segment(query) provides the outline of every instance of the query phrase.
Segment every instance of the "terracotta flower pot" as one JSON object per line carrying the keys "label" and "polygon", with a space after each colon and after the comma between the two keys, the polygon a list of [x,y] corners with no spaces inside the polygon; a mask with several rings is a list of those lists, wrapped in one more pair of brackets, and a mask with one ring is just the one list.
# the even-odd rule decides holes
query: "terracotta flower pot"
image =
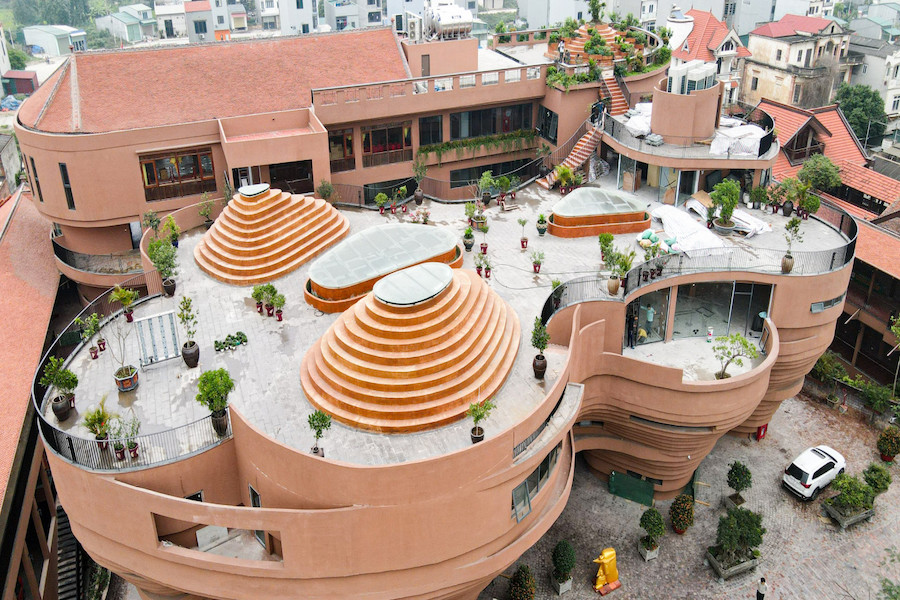
{"label": "terracotta flower pot", "polygon": [[679,529],[673,526],[673,530],[676,534],[681,535],[685,534],[687,530]]}
{"label": "terracotta flower pot", "polygon": [[100,351],[100,352],[105,351],[106,347],[106,340],[102,338],[101,338],[99,339],[98,340],[98,347]]}
{"label": "terracotta flower pot", "polygon": [[131,323],[133,322],[133,312],[131,309],[127,309],[124,311],[125,319],[126,317],[126,322]]}
{"label": "terracotta flower pot", "polygon": [[93,346],[89,348],[90,355],[92,359],[97,359],[99,355],[99,351],[97,347]]}
{"label": "terracotta flower pot", "polygon": [[891,455],[887,455],[882,453],[883,454],[880,454],[881,459],[885,462],[893,462],[895,457]]}
{"label": "terracotta flower pot", "polygon": [[523,249],[527,249],[528,243],[528,238],[526,237],[524,237],[520,239],[521,248]]}
{"label": "terracotta flower pot", "polygon": [[540,273],[541,264],[539,263],[533,263],[533,269],[534,273]]}
{"label": "terracotta flower pot", "polygon": [[488,245],[487,243],[481,243],[480,246],[481,252],[482,254],[486,254],[487,253]]}

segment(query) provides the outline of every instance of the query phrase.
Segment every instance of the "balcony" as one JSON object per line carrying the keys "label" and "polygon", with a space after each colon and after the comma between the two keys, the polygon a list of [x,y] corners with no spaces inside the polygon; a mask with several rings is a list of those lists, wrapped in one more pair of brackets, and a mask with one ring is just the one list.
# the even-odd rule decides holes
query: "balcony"
{"label": "balcony", "polygon": [[820,143],[816,143],[806,147],[796,148],[792,147],[788,148],[783,148],[791,164],[796,164],[801,163],[815,154],[820,154],[824,153],[824,144]]}
{"label": "balcony", "polygon": [[87,254],[72,251],[62,245],[65,240],[64,235],[51,238],[58,269],[70,279],[79,283],[104,287],[108,287],[120,282],[127,276],[132,276],[142,272],[141,256],[139,250],[129,250],[124,252],[107,254]]}
{"label": "balcony", "polygon": [[363,166],[365,168],[403,162],[410,162],[413,158],[413,152],[411,148],[406,149],[392,150],[363,155]]}

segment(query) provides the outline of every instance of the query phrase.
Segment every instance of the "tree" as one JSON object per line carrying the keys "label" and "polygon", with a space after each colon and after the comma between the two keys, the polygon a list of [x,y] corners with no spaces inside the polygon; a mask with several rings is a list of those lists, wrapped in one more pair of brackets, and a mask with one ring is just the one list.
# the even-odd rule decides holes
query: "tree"
{"label": "tree", "polygon": [[24,70],[26,67],[27,56],[24,52],[13,47],[8,47],[9,56],[11,69],[16,70]]}
{"label": "tree", "polygon": [[821,191],[827,191],[841,185],[841,179],[838,167],[826,156],[822,154],[816,154],[806,160],[797,175],[798,179],[804,183],[810,185],[813,189]]}
{"label": "tree", "polygon": [[598,22],[600,21],[602,9],[605,4],[600,1],[602,0],[588,0],[589,10],[591,16],[592,22]]}
{"label": "tree", "polygon": [[739,461],[734,461],[730,466],[727,476],[727,482],[729,487],[735,491],[738,495],[743,491],[750,488],[752,481],[752,476],[748,467]]}
{"label": "tree", "polygon": [[640,540],[645,550],[654,550],[658,545],[657,540],[665,534],[665,525],[662,516],[656,508],[650,507],[642,515],[640,519],[640,525],[648,534]]}
{"label": "tree", "polygon": [[71,6],[67,0],[44,0],[41,3],[41,18],[44,23],[52,25],[55,24],[68,25],[73,24]]}
{"label": "tree", "polygon": [[529,567],[525,565],[519,565],[510,582],[509,595],[512,600],[533,600],[535,596],[536,584],[534,577],[530,571]]}
{"label": "tree", "polygon": [[22,27],[41,23],[42,17],[39,4],[33,0],[13,0],[12,6],[13,16],[17,24]]}
{"label": "tree", "polygon": [[732,226],[733,222],[731,219],[734,211],[739,201],[740,193],[740,189],[737,183],[731,179],[726,179],[715,185],[713,191],[709,194],[713,205],[719,208],[719,223],[724,226]]}
{"label": "tree", "polygon": [[884,133],[886,117],[883,100],[877,91],[866,85],[854,85],[842,84],[836,93],[835,100],[840,103],[840,107],[857,138],[867,145],[867,134],[869,140],[880,140]]}
{"label": "tree", "polygon": [[[552,562],[554,566],[554,570],[553,575],[558,583],[563,583],[571,578],[571,573],[576,564],[576,558],[575,551],[571,544],[566,540],[562,540],[557,543],[552,552]],[[660,522],[662,521],[660,516]]]}
{"label": "tree", "polygon": [[729,509],[726,516],[720,518],[717,530],[716,545],[718,552],[717,558],[728,568],[748,558],[752,550],[762,544],[762,536],[767,530],[761,526],[761,515],[746,509],[737,508]]}
{"label": "tree", "polygon": [[714,345],[713,350],[715,356],[722,366],[721,370],[715,374],[717,379],[723,379],[730,376],[726,372],[727,367],[732,363],[738,366],[743,366],[743,357],[755,360],[758,356],[758,351],[744,336],[739,333],[735,333],[728,336],[720,336],[715,339],[716,345]]}

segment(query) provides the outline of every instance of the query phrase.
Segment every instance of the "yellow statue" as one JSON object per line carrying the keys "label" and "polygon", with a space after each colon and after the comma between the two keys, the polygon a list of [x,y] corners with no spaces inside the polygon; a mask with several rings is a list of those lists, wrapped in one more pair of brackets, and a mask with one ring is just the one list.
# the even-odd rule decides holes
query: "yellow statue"
{"label": "yellow statue", "polygon": [[601,553],[599,557],[593,561],[599,565],[594,588],[596,592],[605,595],[621,586],[616,565],[616,554],[614,548],[606,548]]}

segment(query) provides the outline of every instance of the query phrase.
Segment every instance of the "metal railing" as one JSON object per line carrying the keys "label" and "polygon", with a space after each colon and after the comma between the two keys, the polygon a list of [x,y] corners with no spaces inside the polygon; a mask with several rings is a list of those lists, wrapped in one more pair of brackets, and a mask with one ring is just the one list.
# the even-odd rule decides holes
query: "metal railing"
{"label": "metal railing", "polygon": [[139,250],[134,250],[127,254],[86,254],[70,250],[59,243],[59,236],[55,237],[51,233],[51,240],[55,256],[62,262],[79,271],[102,274],[129,274],[142,272],[141,256]]}
{"label": "metal railing", "polygon": [[[85,349],[80,337],[80,329],[74,319],[59,334],[42,358],[36,370],[32,384],[32,399],[37,415],[38,425],[46,447],[66,460],[92,470],[105,471],[125,470],[161,464],[198,453],[216,445],[231,436],[230,419],[225,436],[221,437],[214,432],[210,415],[187,424],[162,431],[138,435],[121,441],[126,448],[126,458],[120,461],[115,458],[114,445],[117,440],[109,439],[107,448],[101,448],[96,440],[77,436],[59,429],[45,417],[45,412],[51,399],[46,388],[39,383],[44,368],[51,356],[65,358]],[[121,315],[122,305],[109,299],[112,289],[109,289],[83,309],[77,317],[84,318],[93,313],[103,316],[100,323],[104,326]],[[145,273],[121,283],[122,287],[137,290],[139,297],[138,303],[157,297],[147,293]],[[137,458],[129,458],[127,443],[130,439],[138,443]]]}
{"label": "metal railing", "polygon": [[557,147],[547,158],[546,164],[549,166],[554,166],[563,162],[569,155],[577,143],[594,125],[589,120],[585,120],[567,141]]}
{"label": "metal railing", "polygon": [[[541,314],[542,322],[546,324],[553,315],[566,307],[586,301],[609,301],[626,302],[629,295],[642,287],[656,283],[662,278],[698,273],[727,272],[747,272],[776,274],[787,276],[823,274],[842,268],[853,260],[858,227],[852,217],[840,209],[822,203],[817,215],[809,217],[830,224],[846,236],[847,243],[829,250],[791,251],[794,261],[793,268],[789,274],[783,273],[781,265],[785,250],[733,246],[695,250],[688,255],[683,253],[660,256],[632,268],[622,279],[623,292],[612,297],[608,292],[606,278],[596,275],[580,277],[566,282],[551,292],[544,304]],[[643,272],[661,268],[662,272],[654,279],[643,277]]]}
{"label": "metal railing", "polygon": [[811,157],[812,155],[824,153],[824,144],[820,143],[816,143],[807,147],[795,148],[792,147],[783,149],[789,160],[793,163],[801,162]]}

